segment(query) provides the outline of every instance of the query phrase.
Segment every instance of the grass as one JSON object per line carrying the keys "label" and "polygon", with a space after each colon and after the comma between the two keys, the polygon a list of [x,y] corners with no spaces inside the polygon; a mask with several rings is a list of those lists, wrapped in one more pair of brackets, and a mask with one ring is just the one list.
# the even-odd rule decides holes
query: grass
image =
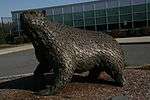
{"label": "grass", "polygon": [[17,45],[4,44],[0,44],[0,49],[10,48],[13,47],[17,47]]}

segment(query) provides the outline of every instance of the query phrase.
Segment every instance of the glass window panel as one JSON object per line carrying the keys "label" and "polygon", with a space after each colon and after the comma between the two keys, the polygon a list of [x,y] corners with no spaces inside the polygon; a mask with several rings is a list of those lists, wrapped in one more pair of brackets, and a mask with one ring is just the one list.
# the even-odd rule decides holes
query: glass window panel
{"label": "glass window panel", "polygon": [[148,18],[150,21],[150,12],[148,12]]}
{"label": "glass window panel", "polygon": [[87,18],[89,19],[85,19],[85,26],[88,26],[96,24],[95,23],[95,22],[94,18]]}
{"label": "glass window panel", "polygon": [[63,21],[63,15],[54,15],[54,21],[57,22],[62,23]]}
{"label": "glass window panel", "polygon": [[73,5],[73,12],[82,12],[83,10],[83,5],[81,4],[77,4],[79,5]]}
{"label": "glass window panel", "polygon": [[135,13],[133,14],[134,16],[133,17],[135,21],[141,21],[146,19],[146,13]]}
{"label": "glass window panel", "polygon": [[[19,23],[20,23],[19,19],[20,17],[20,13],[16,12],[14,13],[12,13],[12,20],[16,25],[17,28]],[[1,18],[4,22],[4,17],[2,17]]]}
{"label": "glass window panel", "polygon": [[118,8],[112,8],[107,10],[108,16],[115,16],[119,14],[119,12]]}
{"label": "glass window panel", "polygon": [[124,22],[120,24],[121,28],[124,29],[128,29],[132,28],[132,22]]}
{"label": "glass window panel", "polygon": [[50,8],[46,9],[47,16],[48,15],[53,15],[53,12],[51,8]]}
{"label": "glass window panel", "polygon": [[133,5],[137,5],[146,3],[146,0],[132,0]]}
{"label": "glass window panel", "polygon": [[17,18],[20,19],[20,16],[21,12],[18,12],[17,14]]}
{"label": "glass window panel", "polygon": [[104,10],[96,10],[95,12],[95,16],[97,17],[104,16],[102,17],[106,16],[106,9],[102,9]]}
{"label": "glass window panel", "polygon": [[69,20],[71,21],[67,20],[69,21],[64,21],[64,24],[71,26],[73,26],[73,21]]}
{"label": "glass window panel", "polygon": [[146,10],[146,4],[141,4],[143,5],[134,5],[133,7],[133,11],[136,12],[145,12]]}
{"label": "glass window panel", "polygon": [[148,10],[150,13],[150,2],[148,5]]}
{"label": "glass window panel", "polygon": [[75,27],[85,26],[84,25],[84,21],[82,20],[74,20]]}
{"label": "glass window panel", "polygon": [[118,23],[119,22],[119,18],[118,17],[120,16],[112,16],[108,17],[108,23]]}
{"label": "glass window panel", "polygon": [[64,6],[63,8],[63,12],[64,14],[68,13],[72,13],[72,6]]}
{"label": "glass window panel", "polygon": [[95,25],[91,25],[93,26],[86,26],[85,28],[86,30],[90,30],[95,31]]}
{"label": "glass window panel", "polygon": [[83,13],[82,12],[80,13],[73,13],[74,19],[77,20],[75,19],[79,20],[77,19],[83,19]]}
{"label": "glass window panel", "polygon": [[[119,24],[117,23],[118,24],[114,23],[116,24],[109,24],[108,27],[109,30],[113,30],[119,29]],[[112,33],[110,33],[111,36],[116,37],[114,33],[113,35],[114,32],[112,31]],[[116,32],[115,31],[115,33],[116,33]]]}
{"label": "glass window panel", "polygon": [[121,15],[120,18],[120,22],[123,23],[130,21],[132,21],[132,14],[127,14],[129,15]]}
{"label": "glass window panel", "polygon": [[103,31],[107,30],[107,25],[105,24],[106,25],[102,24],[104,25],[97,25],[96,28],[97,26],[97,31]]}
{"label": "glass window panel", "polygon": [[12,18],[13,20],[17,19],[17,13],[12,13]]}
{"label": "glass window panel", "polygon": [[120,7],[120,14],[125,14],[132,13],[132,7],[131,6],[127,6],[125,7]]}
{"label": "glass window panel", "polygon": [[147,0],[148,3],[150,3],[150,0]]}
{"label": "glass window panel", "polygon": [[[147,26],[146,25],[146,21],[135,21],[134,24],[134,28],[139,28]],[[140,35],[140,36],[144,34],[144,33],[139,30],[141,32],[136,34],[137,36]]]}
{"label": "glass window panel", "polygon": [[62,8],[60,6],[59,8],[55,8],[53,9],[54,11],[54,15],[61,14],[62,14]]}
{"label": "glass window panel", "polygon": [[99,17],[101,18],[96,18],[96,25],[101,25],[106,23],[106,17]]}
{"label": "glass window panel", "polygon": [[84,5],[84,11],[89,11],[94,9],[94,4],[92,2],[87,4],[86,2]]}
{"label": "glass window panel", "polygon": [[47,16],[48,20],[53,21],[53,17],[54,16],[51,15]]}
{"label": "glass window panel", "polygon": [[95,5],[95,10],[106,9],[106,0],[102,0],[104,1],[98,1],[94,3]]}
{"label": "glass window panel", "polygon": [[88,11],[84,12],[85,19],[86,18],[90,18],[94,17],[94,11]]}
{"label": "glass window panel", "polygon": [[111,8],[118,7],[118,0],[107,0],[108,8]]}
{"label": "glass window panel", "polygon": [[123,6],[130,6],[131,4],[131,0],[121,0],[119,1],[120,3],[121,8]]}
{"label": "glass window panel", "polygon": [[73,20],[72,15],[73,14],[64,14],[64,19],[65,21],[69,20]]}

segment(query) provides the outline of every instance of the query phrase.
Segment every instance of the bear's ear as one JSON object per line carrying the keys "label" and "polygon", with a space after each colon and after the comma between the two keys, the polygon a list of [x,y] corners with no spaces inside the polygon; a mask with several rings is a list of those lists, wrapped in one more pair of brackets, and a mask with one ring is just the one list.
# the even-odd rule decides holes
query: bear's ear
{"label": "bear's ear", "polygon": [[42,10],[42,13],[45,18],[46,16],[46,10]]}

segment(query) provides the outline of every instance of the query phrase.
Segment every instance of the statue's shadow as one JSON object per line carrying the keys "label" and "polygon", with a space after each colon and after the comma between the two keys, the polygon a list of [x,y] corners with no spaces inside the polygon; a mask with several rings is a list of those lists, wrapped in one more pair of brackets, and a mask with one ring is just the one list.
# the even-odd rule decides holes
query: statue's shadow
{"label": "statue's shadow", "polygon": [[[42,78],[38,77],[38,78],[34,76],[28,76],[20,78],[19,78],[13,80],[7,81],[0,83],[0,89],[15,89],[28,90],[33,91],[35,92],[46,88],[47,85],[52,85],[54,81],[53,80],[53,74],[49,74],[44,77],[46,78],[40,77]],[[74,75],[71,82],[86,83],[90,83],[88,84],[92,83],[107,84],[114,85],[116,84],[112,81],[98,80],[92,81],[90,80],[86,77],[81,76],[77,75]]]}

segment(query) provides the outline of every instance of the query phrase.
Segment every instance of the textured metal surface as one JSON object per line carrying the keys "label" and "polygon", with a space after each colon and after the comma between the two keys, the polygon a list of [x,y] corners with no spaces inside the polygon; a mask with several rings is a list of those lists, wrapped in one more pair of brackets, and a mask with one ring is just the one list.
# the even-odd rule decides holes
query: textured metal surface
{"label": "textured metal surface", "polygon": [[50,91],[50,92],[43,91],[44,95],[54,94],[67,83],[70,82],[74,72],[79,72],[90,71],[89,77],[92,79],[97,78],[100,72],[101,71],[105,71],[115,80],[118,85],[123,85],[124,80],[122,76],[122,70],[124,67],[124,59],[122,50],[117,42],[110,36],[106,34],[102,33],[97,33],[93,31],[89,31],[81,30],[74,28],[61,24],[49,22],[43,15],[37,12],[29,11],[22,13],[21,19],[21,23],[22,27],[25,31],[24,31],[26,34],[31,40],[35,49],[35,53],[38,60],[40,62],[36,69],[34,73],[37,75],[38,74],[42,74],[46,72],[47,72],[53,68],[55,75],[54,85],[53,87],[49,87]]}

